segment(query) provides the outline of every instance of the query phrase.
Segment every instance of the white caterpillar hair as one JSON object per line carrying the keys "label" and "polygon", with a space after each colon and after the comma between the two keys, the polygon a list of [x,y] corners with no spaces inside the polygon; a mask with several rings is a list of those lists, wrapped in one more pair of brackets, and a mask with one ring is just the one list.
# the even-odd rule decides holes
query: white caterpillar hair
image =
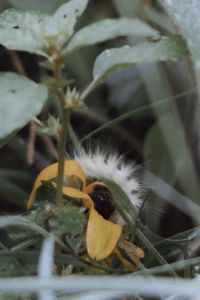
{"label": "white caterpillar hair", "polygon": [[105,149],[97,148],[94,151],[81,149],[75,155],[75,160],[79,162],[85,172],[86,176],[91,177],[103,177],[107,179],[111,180],[120,186],[121,188],[126,194],[135,207],[139,208],[142,202],[141,200],[140,185],[138,180],[137,167],[135,163],[131,162],[127,162],[123,156],[116,153],[111,152],[109,153],[104,150]]}

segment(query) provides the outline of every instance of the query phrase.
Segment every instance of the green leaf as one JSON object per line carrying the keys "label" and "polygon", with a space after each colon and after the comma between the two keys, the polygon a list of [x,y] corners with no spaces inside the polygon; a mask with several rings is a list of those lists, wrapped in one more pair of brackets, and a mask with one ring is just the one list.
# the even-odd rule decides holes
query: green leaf
{"label": "green leaf", "polygon": [[38,225],[33,222],[30,221],[26,218],[19,215],[20,216],[13,216],[7,215],[9,216],[1,216],[0,219],[0,229],[2,229],[10,226],[19,227],[25,228],[27,230],[31,229],[30,230],[35,233],[43,236],[44,237],[48,237],[49,234],[45,229]]}
{"label": "green leaf", "polygon": [[0,104],[0,138],[3,138],[11,133],[15,130],[21,128],[25,125],[35,116],[40,113],[45,102],[47,98],[47,89],[44,85],[37,84],[29,79],[18,75],[14,73],[0,73],[0,89],[1,93]]}
{"label": "green leaf", "polygon": [[155,9],[154,5],[147,5],[142,2],[142,1],[138,0],[134,0],[134,1],[130,0],[124,1],[118,0],[114,0],[113,3],[116,10],[119,15],[125,15],[131,17],[136,16],[143,19],[144,20],[148,23],[151,24],[156,24],[158,28],[164,28],[165,32],[167,31],[170,32],[172,31],[172,27],[173,25],[167,16],[160,10]]}
{"label": "green leaf", "polygon": [[98,56],[95,62],[93,72],[93,76],[95,81],[105,80],[108,75],[117,70],[130,66],[134,64],[149,63],[159,61],[164,61],[168,60],[175,61],[183,59],[188,53],[184,42],[181,37],[175,36],[169,37],[162,37],[159,41],[155,42],[145,42],[134,47],[126,46],[119,48],[114,49],[106,50]]}
{"label": "green leaf", "polygon": [[137,208],[133,206],[132,202],[131,202],[126,194],[119,185],[112,181],[104,178],[102,178],[103,181],[106,185],[111,190],[113,197],[114,204],[121,215],[126,222],[131,225],[135,225],[136,220],[137,218],[138,212]]}
{"label": "green leaf", "polygon": [[[6,256],[8,257],[3,257],[0,262],[0,276],[1,278],[5,276],[6,277],[11,276],[15,276],[19,275],[19,271],[23,270],[22,269],[22,267],[18,261],[13,257]],[[15,300],[15,298],[11,298],[11,300]],[[5,300],[9,298],[4,298]]]}
{"label": "green leaf", "polygon": [[[179,123],[177,119],[169,113],[165,113],[159,118],[157,122],[149,131],[146,138],[144,148],[145,149],[144,154],[146,160],[151,160],[146,164],[149,170],[158,175],[163,179],[170,184],[173,184],[178,181],[186,197],[188,197],[199,204],[200,191],[199,186],[199,182],[195,167],[185,136],[184,130],[181,123]],[[187,176],[184,175],[187,169]]]}
{"label": "green leaf", "polygon": [[90,139],[95,135],[101,132],[114,126],[115,126],[123,121],[132,117],[137,118],[141,118],[142,115],[151,113],[151,111],[153,107],[157,107],[161,109],[162,109],[163,106],[165,108],[166,103],[173,100],[177,99],[181,100],[183,96],[188,95],[195,91],[194,89],[187,91],[172,97],[167,97],[151,104],[152,105],[145,105],[135,109],[131,110],[126,113],[123,114],[118,117],[111,120],[98,127],[92,131],[91,131],[80,140],[80,143],[82,143],[86,140]]}
{"label": "green leaf", "polygon": [[198,84],[199,94],[200,96],[200,54],[199,50],[200,40],[199,30],[200,26],[200,17],[199,19],[200,11],[200,0],[194,0],[186,1],[178,0],[174,1],[168,0],[160,0],[160,2],[167,10],[172,17],[172,18],[175,23],[179,27],[181,32],[186,40],[193,59],[196,73],[197,82]]}
{"label": "green leaf", "polygon": [[52,17],[49,18],[46,22],[44,29],[46,33],[44,34],[49,41],[53,43],[54,39],[58,46],[62,46],[69,38],[73,33],[74,31],[74,27],[76,23],[78,17],[82,14],[86,7],[88,3],[88,0],[72,0],[68,2],[59,7]]}
{"label": "green leaf", "polygon": [[23,190],[10,180],[8,179],[4,179],[0,177],[0,197],[2,198],[6,198],[4,199],[9,200],[9,203],[16,206],[25,208],[24,207],[26,206],[27,194],[23,192]]}
{"label": "green leaf", "polygon": [[43,37],[43,32],[42,25],[44,21],[49,16],[40,13],[32,12],[27,12],[13,9],[9,9],[4,11],[0,14],[0,44],[10,49],[25,51],[32,53],[41,54],[39,55],[47,56],[43,50],[47,45]]}
{"label": "green leaf", "polygon": [[[114,202],[119,212],[124,219],[127,224],[135,226],[136,224],[138,212],[137,210],[130,201],[129,199],[119,185],[112,181],[102,178],[103,182],[107,185],[112,192],[113,196]],[[160,264],[168,264],[165,260],[155,248],[151,242],[139,228],[136,228],[136,234],[138,237],[141,243],[150,251],[151,255],[155,257]],[[172,276],[176,276],[175,272],[170,268],[169,267],[169,272]]]}
{"label": "green leaf", "polygon": [[16,130],[14,131],[8,135],[5,136],[7,137],[1,138],[0,139],[0,149],[6,145],[10,140],[11,139],[16,135],[18,131]]}
{"label": "green leaf", "polygon": [[70,208],[65,208],[64,206],[61,213],[53,219],[53,218],[49,220],[49,223],[53,231],[58,232],[63,234],[72,233],[82,233],[87,223],[86,217],[83,210],[82,209]]}
{"label": "green leaf", "polygon": [[[179,192],[173,187],[159,177],[155,175],[151,172],[146,170],[145,173],[145,182],[149,182],[148,183],[152,191],[158,196],[159,196],[159,202],[158,199],[154,194],[154,197],[151,197],[151,206],[157,208],[157,210],[161,211],[161,206],[166,203],[169,203],[175,207],[176,207],[187,215],[190,216],[193,221],[199,223],[200,210],[200,206]],[[154,214],[154,216],[150,216],[150,217],[154,217],[153,222],[151,221],[151,226],[154,221],[155,224],[156,219]]]}
{"label": "green leaf", "polygon": [[14,9],[9,9],[0,14],[0,43],[10,49],[25,51],[45,56],[48,56],[48,48],[53,45],[58,48],[62,46],[73,33],[77,18],[82,14],[87,5],[88,0],[72,0],[59,7],[53,15],[48,15],[37,12],[16,10]]}
{"label": "green leaf", "polygon": [[65,2],[65,0],[58,0],[54,1],[44,0],[43,1],[39,0],[33,0],[35,1],[29,0],[8,0],[8,3],[10,3],[12,7],[18,8],[19,9],[30,10],[34,10],[46,13],[53,13],[59,6]]}
{"label": "green leaf", "polygon": [[155,30],[148,25],[141,21],[137,19],[125,18],[120,18],[118,19],[109,19],[100,21],[93,24],[85,27],[80,30],[73,36],[68,45],[64,51],[65,53],[71,52],[78,48],[87,46],[91,45],[121,36],[133,35],[136,36],[152,37],[159,38],[159,32]]}

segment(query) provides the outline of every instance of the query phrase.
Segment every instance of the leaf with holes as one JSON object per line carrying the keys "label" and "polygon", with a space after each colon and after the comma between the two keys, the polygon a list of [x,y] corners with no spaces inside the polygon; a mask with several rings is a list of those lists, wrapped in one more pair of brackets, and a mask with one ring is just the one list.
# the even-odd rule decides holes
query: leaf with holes
{"label": "leaf with holes", "polygon": [[87,5],[88,0],[72,0],[59,7],[53,15],[43,14],[39,12],[25,11],[13,9],[4,10],[0,15],[0,44],[1,44],[10,49],[25,51],[38,54],[44,56],[48,56],[48,50],[52,44],[59,49],[68,39],[73,33],[77,18],[82,14]]}
{"label": "leaf with holes", "polygon": [[188,52],[184,42],[181,37],[177,36],[173,36],[169,37],[162,37],[159,41],[155,42],[145,42],[134,47],[126,46],[119,48],[114,49],[106,50],[98,56],[95,62],[93,72],[93,77],[96,82],[106,79],[111,73],[115,71],[135,64],[149,63],[159,61],[166,61],[168,60],[175,61],[183,59],[187,54]]}
{"label": "leaf with holes", "polygon": [[35,116],[40,113],[45,102],[47,98],[47,90],[45,86],[36,83],[24,77],[18,75],[14,73],[0,73],[0,89],[1,93],[0,98],[0,138],[3,138],[13,132],[14,130],[22,128],[25,125]]}
{"label": "leaf with holes", "polygon": [[74,27],[76,23],[78,17],[82,14],[86,7],[88,3],[88,0],[71,0],[58,8],[54,15],[47,19],[44,25],[44,31],[45,31],[44,35],[46,39],[47,40],[51,43],[53,42],[57,43],[58,47],[62,46],[69,38],[73,33],[74,31]]}
{"label": "leaf with holes", "polygon": [[41,55],[46,56],[44,49],[46,45],[43,36],[43,32],[42,25],[44,21],[48,18],[48,15],[43,14],[34,12],[27,12],[19,10],[11,9],[3,11],[0,15],[0,44],[10,49],[25,51],[32,53],[40,54]]}
{"label": "leaf with holes", "polygon": [[108,19],[101,21],[95,23],[87,26],[81,29],[73,36],[68,45],[64,51],[65,53],[71,52],[78,48],[87,46],[91,45],[121,36],[131,36],[129,35],[138,36],[159,38],[159,32],[143,22],[137,19],[123,18],[118,19]]}

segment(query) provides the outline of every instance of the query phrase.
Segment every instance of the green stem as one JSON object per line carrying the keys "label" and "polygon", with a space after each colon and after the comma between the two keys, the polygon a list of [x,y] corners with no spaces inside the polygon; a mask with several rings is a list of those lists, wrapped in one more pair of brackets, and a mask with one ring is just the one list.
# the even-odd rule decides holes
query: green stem
{"label": "green stem", "polygon": [[[64,169],[65,153],[65,149],[67,138],[69,122],[70,114],[70,110],[66,108],[63,107],[63,116],[60,134],[59,136],[58,147],[58,170],[57,181],[56,200],[56,206],[59,207],[62,205],[62,191],[63,187]],[[57,275],[61,275],[62,271],[62,266],[59,264],[57,264],[56,271]],[[56,253],[58,254],[62,253],[60,245],[56,245]]]}
{"label": "green stem", "polygon": [[56,202],[57,207],[60,207],[62,204],[62,192],[63,186],[64,168],[65,154],[65,150],[68,132],[69,123],[70,115],[70,110],[66,105],[66,101],[64,92],[61,84],[62,80],[62,75],[63,63],[62,56],[61,58],[59,51],[58,53],[56,48],[52,50],[56,52],[55,58],[56,56],[56,58],[53,63],[53,73],[56,83],[56,92],[62,111],[63,115],[62,116],[62,121],[60,133],[58,139],[58,166],[57,181]]}
{"label": "green stem", "polygon": [[83,92],[80,97],[80,101],[82,101],[82,103],[85,99],[91,92],[95,87],[97,85],[97,81],[93,80],[87,87]]}
{"label": "green stem", "polygon": [[63,111],[63,117],[61,129],[59,138],[58,147],[58,168],[57,183],[56,200],[56,204],[58,207],[61,206],[62,202],[62,194],[63,184],[64,170],[65,152],[65,148],[67,139],[69,123],[70,115],[70,110],[66,108],[64,108]]}

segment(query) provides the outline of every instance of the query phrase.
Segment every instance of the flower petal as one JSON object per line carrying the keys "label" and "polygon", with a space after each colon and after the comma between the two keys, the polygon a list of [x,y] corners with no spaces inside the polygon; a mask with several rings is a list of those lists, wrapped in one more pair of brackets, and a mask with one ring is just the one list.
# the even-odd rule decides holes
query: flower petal
{"label": "flower petal", "polygon": [[131,258],[132,256],[133,258],[134,259],[138,261],[144,257],[144,253],[143,249],[142,249],[134,244],[126,240],[124,240],[125,247],[128,252]]}
{"label": "flower petal", "polygon": [[97,181],[88,185],[87,186],[85,190],[85,192],[89,194],[93,193],[97,186],[98,187],[100,186],[105,188],[109,190],[109,188],[102,182]]}
{"label": "flower petal", "polygon": [[85,207],[90,209],[94,207],[94,204],[92,200],[89,195],[88,195],[85,193],[74,188],[68,187],[63,187],[63,191],[62,189],[63,194],[65,194],[65,195],[70,197],[79,199],[83,200],[84,205]]}
{"label": "flower petal", "polygon": [[[37,177],[35,182],[31,193],[28,200],[28,208],[30,208],[33,204],[34,203],[36,190],[40,187],[41,183],[41,181],[47,181],[52,179],[56,177],[57,176],[58,168],[58,163],[56,163],[49,165],[47,168],[43,169]],[[80,179],[83,185],[83,189],[87,188],[86,187],[86,178],[84,173],[80,165],[74,160],[67,160],[65,161],[64,170],[64,176],[70,176],[74,175]]]}
{"label": "flower petal", "polygon": [[136,266],[135,266],[130,262],[126,259],[125,259],[117,248],[115,248],[113,252],[118,258],[121,262],[124,267],[127,271],[133,272],[138,270]]}
{"label": "flower petal", "polygon": [[107,220],[106,220],[100,215],[97,212],[93,207],[90,211],[87,230],[86,236],[86,240],[87,248],[89,256],[93,259],[100,260],[104,259],[110,255],[113,251],[120,237],[122,231],[122,227]]}

